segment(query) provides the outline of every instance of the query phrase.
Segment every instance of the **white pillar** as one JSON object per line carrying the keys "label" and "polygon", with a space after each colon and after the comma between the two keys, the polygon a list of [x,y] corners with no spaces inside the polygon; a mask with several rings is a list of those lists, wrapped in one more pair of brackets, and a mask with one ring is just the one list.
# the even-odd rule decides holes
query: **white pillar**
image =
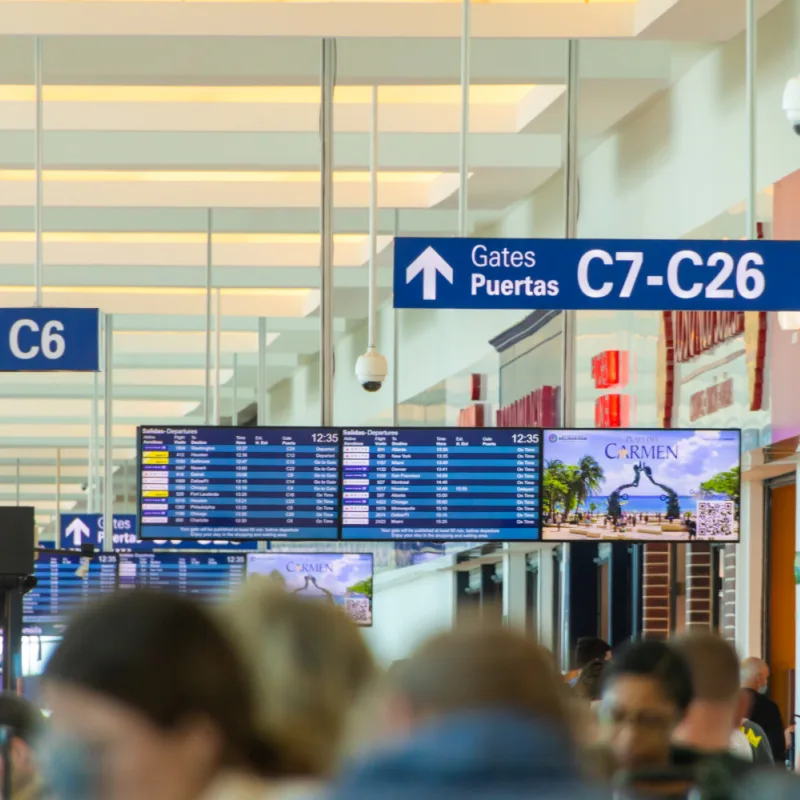
{"label": "white pillar", "polygon": [[764,488],[762,480],[746,480],[742,482],[740,505],[740,543],[738,547],[736,563],[736,646],[742,656],[763,656],[762,647],[762,614],[764,547]]}
{"label": "white pillar", "polygon": [[502,562],[503,570],[502,598],[504,623],[509,626],[524,631],[526,630],[527,612],[527,552],[519,545],[507,543],[504,545]]}
{"label": "white pillar", "polygon": [[553,651],[556,641],[556,632],[553,626],[554,615],[553,611],[555,576],[555,569],[552,545],[543,545],[539,547],[538,588],[537,606],[539,641],[541,645]]}

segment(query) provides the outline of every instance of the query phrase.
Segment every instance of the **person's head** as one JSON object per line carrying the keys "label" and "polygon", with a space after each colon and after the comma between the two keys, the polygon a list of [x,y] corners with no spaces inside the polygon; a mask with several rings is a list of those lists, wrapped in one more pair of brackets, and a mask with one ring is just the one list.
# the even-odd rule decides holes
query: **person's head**
{"label": "person's head", "polygon": [[693,702],[676,735],[680,742],[701,749],[726,749],[731,733],[740,723],[746,712],[746,700],[740,690],[740,666],[737,654],[733,646],[720,636],[710,633],[693,633],[676,639],[675,646],[688,663],[691,670],[693,690]]}
{"label": "person's head", "polygon": [[612,654],[612,648],[608,643],[597,637],[583,637],[578,639],[575,649],[574,658],[574,666],[576,670],[581,670],[594,661],[605,661],[610,659]]}
{"label": "person's head", "polygon": [[271,751],[256,734],[250,677],[236,649],[205,607],[179,595],[141,590],[130,590],[109,596],[75,616],[45,670],[45,696],[52,715],[50,720],[51,746],[45,749],[48,776],[61,800],[103,798],[107,800],[189,800],[200,795],[219,772],[225,769],[267,773],[273,766]]}
{"label": "person's head", "polygon": [[668,644],[656,641],[645,641],[628,645],[617,654],[604,674],[601,691],[600,712],[603,739],[607,742],[618,765],[627,770],[665,767],[669,761],[671,735],[692,701],[692,682],[690,668],[684,659]]}
{"label": "person's head", "polygon": [[411,657],[396,668],[391,677],[391,689],[396,699],[395,725],[404,731],[421,723],[467,712],[503,711],[546,723],[553,732],[567,732],[569,727],[568,693],[549,653],[537,644],[524,636],[507,628],[487,629],[468,627],[437,635],[424,643]]}
{"label": "person's head", "polygon": [[575,691],[578,696],[586,700],[593,702],[600,699],[601,689],[601,679],[607,662],[596,660],[585,666],[581,671],[575,684]]}
{"label": "person's head", "polygon": [[741,684],[742,688],[751,690],[762,693],[766,692],[768,684],[770,671],[766,662],[759,658],[755,657],[750,657],[743,660],[741,667]]}
{"label": "person's head", "polygon": [[286,770],[298,775],[321,776],[330,774],[338,765],[354,709],[359,710],[360,702],[376,677],[376,667],[360,630],[339,607],[291,594],[275,582],[255,577],[251,579],[222,610],[255,678],[257,723],[260,732],[278,748],[280,759]]}
{"label": "person's head", "polygon": [[[0,725],[8,729],[11,737],[10,747],[11,761],[11,785],[13,794],[23,791],[38,775],[34,751],[34,747],[42,733],[44,724],[44,718],[40,710],[23,698],[12,693],[2,692],[0,696]],[[4,765],[0,761],[0,786],[2,783]]]}

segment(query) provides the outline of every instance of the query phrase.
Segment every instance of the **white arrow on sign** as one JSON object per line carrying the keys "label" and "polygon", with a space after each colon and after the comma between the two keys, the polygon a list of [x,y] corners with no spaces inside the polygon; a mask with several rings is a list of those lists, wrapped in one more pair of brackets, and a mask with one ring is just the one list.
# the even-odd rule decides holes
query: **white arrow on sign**
{"label": "white arrow on sign", "polygon": [[441,274],[449,283],[453,284],[453,269],[430,245],[407,267],[406,276],[407,285],[422,272],[423,278],[423,300],[432,301],[436,299],[436,290],[437,274]]}
{"label": "white arrow on sign", "polygon": [[65,529],[65,534],[72,537],[75,546],[79,547],[81,543],[81,537],[89,538],[91,534],[91,530],[83,521],[80,517],[76,517]]}

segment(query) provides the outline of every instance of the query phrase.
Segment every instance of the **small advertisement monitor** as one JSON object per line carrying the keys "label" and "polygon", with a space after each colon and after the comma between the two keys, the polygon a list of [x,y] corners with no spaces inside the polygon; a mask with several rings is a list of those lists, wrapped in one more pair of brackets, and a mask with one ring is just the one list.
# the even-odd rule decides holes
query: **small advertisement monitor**
{"label": "small advertisement monitor", "polygon": [[308,553],[266,552],[247,554],[247,576],[259,575],[269,577],[281,583],[288,591],[303,597],[333,603],[341,607],[355,623],[361,626],[371,626],[373,621],[373,558],[371,553]]}
{"label": "small advertisement monitor", "polygon": [[542,499],[544,540],[568,542],[602,540],[729,543],[739,541],[741,434],[740,430],[680,429],[572,429],[544,431]]}

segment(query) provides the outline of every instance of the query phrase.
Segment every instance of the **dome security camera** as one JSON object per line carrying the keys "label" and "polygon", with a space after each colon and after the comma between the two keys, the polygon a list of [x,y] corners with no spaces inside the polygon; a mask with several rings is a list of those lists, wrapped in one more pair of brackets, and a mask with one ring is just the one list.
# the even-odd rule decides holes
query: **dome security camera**
{"label": "dome security camera", "polygon": [[783,110],[789,122],[792,126],[796,134],[800,136],[800,74],[790,79],[785,88],[783,98]]}
{"label": "dome security camera", "polygon": [[358,358],[355,368],[355,375],[363,389],[368,392],[376,392],[380,390],[386,379],[388,370],[386,358],[376,351],[374,347],[370,347],[366,352]]}

